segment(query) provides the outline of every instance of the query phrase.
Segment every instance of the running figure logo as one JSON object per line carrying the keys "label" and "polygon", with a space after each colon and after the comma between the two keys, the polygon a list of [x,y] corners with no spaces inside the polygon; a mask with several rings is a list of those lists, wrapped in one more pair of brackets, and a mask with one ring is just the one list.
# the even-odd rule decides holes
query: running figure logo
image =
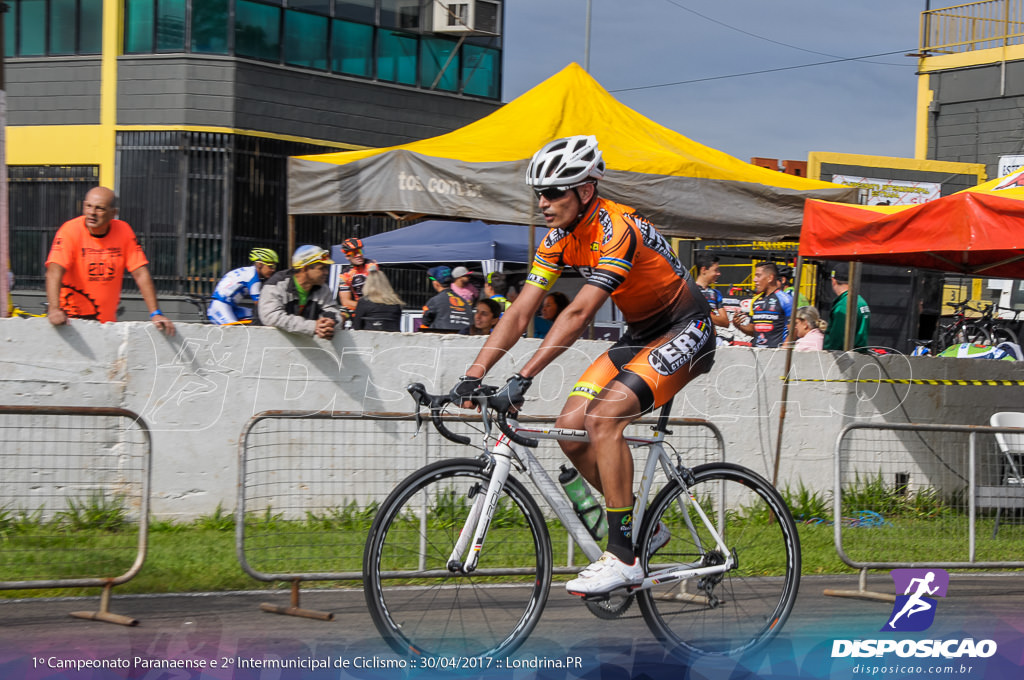
{"label": "running figure logo", "polygon": [[912,632],[925,630],[931,626],[934,620],[936,611],[936,600],[928,596],[945,597],[949,582],[949,574],[943,569],[897,569],[891,571],[895,586],[896,599],[889,622],[880,630]]}

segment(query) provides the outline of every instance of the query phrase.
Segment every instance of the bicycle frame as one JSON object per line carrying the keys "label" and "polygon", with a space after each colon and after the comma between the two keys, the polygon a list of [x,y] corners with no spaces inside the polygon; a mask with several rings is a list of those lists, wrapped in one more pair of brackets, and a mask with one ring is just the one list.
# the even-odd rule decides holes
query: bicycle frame
{"label": "bicycle frame", "polygon": [[[568,499],[540,463],[530,448],[509,440],[504,434],[499,434],[488,456],[491,461],[490,479],[486,493],[475,493],[472,507],[447,563],[449,571],[474,572],[501,492],[514,464],[525,473],[572,538],[589,560],[596,561],[603,551],[577,515]],[[645,446],[649,449],[634,510],[633,527],[633,542],[635,547],[657,469],[659,464],[669,480],[674,480],[688,491],[689,486],[681,473],[672,465],[663,445],[664,433],[660,427],[652,438],[626,437],[627,443],[632,448]],[[688,492],[680,498],[687,499],[714,540],[720,553],[727,556],[723,563],[709,566],[691,565],[660,570],[650,574],[630,591],[650,588],[657,584],[722,573],[734,567],[734,557],[725,544],[722,537],[694,496]],[[533,429],[519,426],[517,422],[510,419],[509,424],[517,432],[534,438],[561,441],[589,442],[587,431],[562,428]],[[701,546],[701,540],[686,508],[681,506],[682,515],[696,544]],[[468,559],[463,559],[471,545]]]}

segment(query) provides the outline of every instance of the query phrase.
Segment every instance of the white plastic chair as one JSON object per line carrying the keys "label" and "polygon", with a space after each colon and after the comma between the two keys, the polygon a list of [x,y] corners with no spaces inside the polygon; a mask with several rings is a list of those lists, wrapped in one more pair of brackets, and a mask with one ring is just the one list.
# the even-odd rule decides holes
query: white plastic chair
{"label": "white plastic chair", "polygon": [[[1024,489],[1024,437],[1024,412],[999,412],[992,415],[990,419],[990,425],[994,427],[1007,428],[1022,428],[1022,433],[995,433],[996,443],[1006,460],[1001,482],[1005,484],[1014,484],[1019,489]],[[997,508],[993,538],[998,531],[1001,508]]]}

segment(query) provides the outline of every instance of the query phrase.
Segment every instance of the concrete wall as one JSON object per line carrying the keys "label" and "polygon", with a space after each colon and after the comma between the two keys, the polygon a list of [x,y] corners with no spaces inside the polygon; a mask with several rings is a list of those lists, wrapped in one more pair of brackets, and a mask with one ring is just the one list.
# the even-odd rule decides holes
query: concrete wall
{"label": "concrete wall", "polygon": [[[167,338],[143,321],[106,324],[78,320],[57,329],[43,319],[0,319],[0,405],[118,406],[142,415],[153,433],[153,510],[156,515],[189,517],[212,512],[217,506],[236,507],[239,433],[251,415],[268,409],[411,412],[411,401],[402,388],[409,382],[422,381],[431,391],[446,391],[463,371],[482,339],[465,337],[342,331],[332,342],[286,334],[272,328],[219,327],[180,323],[176,337]],[[803,483],[815,489],[831,488],[835,436],[845,424],[856,421],[986,424],[993,411],[1021,409],[1021,387],[911,385],[835,382],[839,380],[893,378],[1024,380],[1024,363],[891,356],[880,358],[819,352],[794,354],[794,377],[811,380],[790,386],[779,485]],[[722,430],[728,458],[770,476],[777,431],[785,352],[728,347],[719,350],[714,370],[690,386],[676,400],[673,415],[708,418]],[[542,374],[532,387],[528,414],[557,414],[569,388],[586,365],[608,346],[604,342],[580,341]],[[527,358],[539,341],[524,339],[492,374],[499,383]],[[389,457],[388,437],[381,448],[362,448]]]}

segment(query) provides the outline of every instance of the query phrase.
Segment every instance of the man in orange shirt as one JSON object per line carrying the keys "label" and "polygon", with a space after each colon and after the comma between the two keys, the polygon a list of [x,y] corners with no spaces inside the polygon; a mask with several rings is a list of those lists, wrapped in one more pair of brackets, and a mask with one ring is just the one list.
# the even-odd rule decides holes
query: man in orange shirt
{"label": "man in orange shirt", "polygon": [[154,284],[148,269],[148,262],[131,228],[126,222],[116,219],[117,201],[115,194],[105,187],[95,187],[84,196],[82,216],[65,222],[58,230],[46,262],[46,289],[48,304],[48,318],[52,325],[65,325],[70,318],[94,319],[103,322],[116,321],[116,312],[120,299],[124,270],[131,272],[150,312],[150,318],[160,331],[172,336],[176,332],[173,323],[163,315],[159,307]]}

